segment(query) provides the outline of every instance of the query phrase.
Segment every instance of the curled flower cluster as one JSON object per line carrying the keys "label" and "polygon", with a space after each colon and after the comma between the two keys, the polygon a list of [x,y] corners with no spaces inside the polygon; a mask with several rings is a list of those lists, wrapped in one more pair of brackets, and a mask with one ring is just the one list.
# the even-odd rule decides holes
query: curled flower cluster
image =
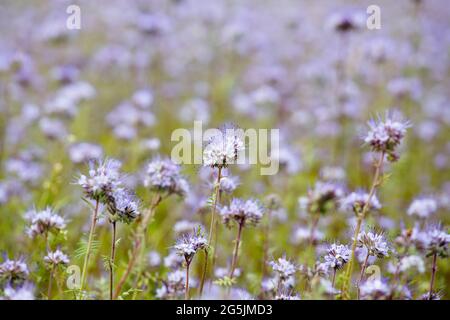
{"label": "curled flower cluster", "polygon": [[109,159],[97,162],[97,166],[95,167],[93,162],[90,162],[89,167],[90,167],[88,175],[81,175],[76,183],[83,188],[86,196],[90,199],[103,202],[107,200],[111,195],[113,191],[118,189],[122,184],[120,171],[121,165],[119,161],[112,159]]}
{"label": "curled flower cluster", "polygon": [[407,129],[411,124],[407,121],[398,121],[388,115],[384,121],[380,119],[370,121],[369,126],[370,130],[364,140],[371,147],[373,152],[383,152],[388,156],[388,160],[393,162],[399,159],[396,153],[396,150],[400,144],[406,133]]}
{"label": "curled flower cluster", "polygon": [[285,258],[281,257],[274,261],[270,261],[269,263],[273,270],[278,274],[281,281],[285,281],[287,280],[296,273],[298,269],[295,265]]}
{"label": "curled flower cluster", "polygon": [[0,280],[4,280],[11,284],[19,284],[24,282],[28,278],[29,272],[27,265],[21,260],[14,260],[6,259],[0,266]]}
{"label": "curled flower cluster", "polygon": [[326,263],[329,267],[337,270],[342,268],[349,260],[350,259],[351,251],[348,247],[349,246],[344,245],[334,244],[334,243],[328,248],[327,253],[324,258]]}
{"label": "curled flower cluster", "polygon": [[434,226],[429,228],[422,239],[424,243],[423,243],[427,251],[427,256],[437,255],[441,257],[448,257],[448,245],[450,241],[450,234],[442,230],[441,226]]}
{"label": "curled flower cluster", "polygon": [[315,214],[324,214],[333,208],[337,206],[337,204],[344,195],[344,191],[340,185],[332,182],[322,182],[318,181],[312,190],[309,190],[308,195],[304,197],[299,198],[300,209],[304,212]]}
{"label": "curled flower cluster", "polygon": [[419,198],[421,199],[416,199],[412,202],[407,211],[408,215],[413,216],[424,219],[428,218],[437,211],[438,207],[436,200],[435,200],[431,198]]}
{"label": "curled flower cluster", "polygon": [[107,203],[108,209],[112,216],[112,219],[116,219],[125,223],[129,223],[136,219],[140,214],[139,210],[140,202],[138,198],[132,192],[128,190],[123,188],[119,188],[111,193],[108,199]]}
{"label": "curled flower cluster", "polygon": [[187,194],[189,190],[189,185],[187,181],[181,174],[179,165],[175,164],[171,159],[165,159],[157,158],[150,162],[147,166],[144,179],[144,185],[154,191],[160,192],[164,192],[168,194],[176,194],[183,196]]}
{"label": "curled flower cluster", "polygon": [[187,263],[191,262],[194,256],[199,250],[206,249],[208,245],[207,240],[203,235],[200,229],[194,230],[194,234],[189,235],[185,235],[178,239],[177,243],[174,247],[178,254],[179,255],[184,257]]}
{"label": "curled flower cluster", "polygon": [[383,234],[378,234],[374,232],[368,232],[362,231],[357,238],[357,247],[361,248],[363,247],[367,249],[370,256],[375,256],[379,258],[383,258],[388,256],[390,250],[388,244],[384,238]]}
{"label": "curled flower cluster", "polygon": [[31,221],[31,225],[27,230],[27,234],[32,238],[33,238],[39,235],[44,235],[50,232],[56,233],[61,231],[66,228],[66,223],[64,219],[53,211],[49,206],[45,209],[37,212],[33,210],[27,213],[27,218]]}
{"label": "curled flower cluster", "polygon": [[54,267],[61,265],[68,265],[69,263],[69,257],[60,250],[58,248],[56,251],[50,252],[44,257],[44,262],[48,264],[49,266]]}
{"label": "curled flower cluster", "polygon": [[216,168],[225,168],[230,164],[234,164],[237,160],[240,152],[244,150],[244,143],[242,139],[239,134],[239,130],[231,129],[224,129],[211,137],[208,142],[204,149],[203,154],[203,162],[204,166]]}
{"label": "curled flower cluster", "polygon": [[257,225],[262,218],[264,213],[264,209],[260,203],[256,200],[252,199],[245,200],[234,198],[231,202],[229,206],[224,206],[220,211],[223,221],[229,227],[232,221],[234,221],[240,225]]}

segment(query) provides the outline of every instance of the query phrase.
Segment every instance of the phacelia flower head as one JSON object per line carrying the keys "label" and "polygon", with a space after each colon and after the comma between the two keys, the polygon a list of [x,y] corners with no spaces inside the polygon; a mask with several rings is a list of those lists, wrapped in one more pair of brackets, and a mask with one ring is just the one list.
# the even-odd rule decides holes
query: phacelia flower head
{"label": "phacelia flower head", "polygon": [[0,266],[0,280],[4,280],[10,284],[19,284],[24,282],[27,278],[29,274],[29,271],[27,266],[24,261],[20,259],[18,260],[14,260],[6,259]]}
{"label": "phacelia flower head", "polygon": [[68,265],[70,260],[69,260],[68,256],[61,251],[62,250],[56,249],[58,250],[48,252],[48,253],[44,258],[44,262],[48,264],[49,266],[54,267],[62,265]]}
{"label": "phacelia flower head", "polygon": [[230,226],[231,222],[234,221],[238,224],[247,225],[257,225],[262,218],[264,213],[264,209],[259,201],[253,199],[241,200],[243,199],[233,198],[229,206],[225,206],[220,209],[220,214],[222,217],[223,221],[226,225]]}
{"label": "phacelia flower head", "polygon": [[107,203],[108,209],[110,213],[113,220],[118,220],[125,223],[130,223],[136,219],[140,214],[139,210],[140,202],[133,192],[123,188],[118,189],[113,191],[108,198]]}
{"label": "phacelia flower head", "polygon": [[435,199],[429,198],[420,198],[414,200],[409,207],[407,211],[408,215],[413,216],[415,216],[419,218],[424,219],[428,218],[437,211],[438,207],[438,205]]}
{"label": "phacelia flower head", "polygon": [[298,267],[284,257],[281,257],[274,261],[270,261],[269,263],[275,272],[279,275],[280,279],[280,280],[285,281],[287,280],[297,272],[298,268]]}
{"label": "phacelia flower head", "polygon": [[27,213],[26,218],[31,221],[31,225],[26,231],[29,236],[33,238],[39,235],[44,235],[50,233],[57,233],[65,229],[66,223],[64,219],[56,213],[49,207],[41,211],[37,211],[33,210]]}
{"label": "phacelia flower head", "polygon": [[203,165],[215,168],[226,168],[230,164],[234,164],[237,162],[240,152],[245,149],[244,142],[242,138],[242,131],[234,128],[227,128],[222,130],[217,130],[216,134],[210,137],[203,151]]}
{"label": "phacelia flower head", "polygon": [[111,196],[112,192],[117,189],[122,185],[121,173],[120,172],[121,164],[118,160],[110,159],[102,161],[97,161],[96,165],[92,162],[90,162],[89,167],[90,167],[88,175],[81,175],[76,183],[83,188],[86,196],[90,199],[102,202],[105,202],[109,196]]}
{"label": "phacelia flower head", "polygon": [[373,152],[384,152],[388,157],[391,162],[398,160],[398,156],[396,153],[397,148],[401,143],[406,133],[407,129],[412,125],[407,121],[396,120],[394,117],[387,114],[386,119],[371,120],[369,123],[369,131],[364,139],[365,143],[369,145]]}
{"label": "phacelia flower head", "polygon": [[186,179],[181,174],[180,166],[174,163],[172,160],[168,159],[156,158],[150,162],[147,166],[144,178],[144,186],[149,187],[152,191],[163,192],[169,194],[176,194],[183,196],[187,194],[189,190],[189,185]]}
{"label": "phacelia flower head", "polygon": [[374,256],[380,258],[388,257],[390,249],[387,242],[384,237],[383,234],[379,233],[362,231],[357,238],[357,247],[361,248],[363,247],[367,249],[370,256]]}
{"label": "phacelia flower head", "polygon": [[350,259],[351,251],[348,247],[347,245],[337,244],[333,244],[328,248],[327,253],[324,258],[326,263],[329,267],[337,270],[342,268],[349,260]]}
{"label": "phacelia flower head", "polygon": [[301,197],[299,200],[300,209],[304,212],[315,214],[324,214],[335,207],[340,199],[344,196],[344,192],[342,187],[338,184],[331,182],[322,182],[318,181],[314,188],[309,191],[307,197]]}
{"label": "phacelia flower head", "polygon": [[184,257],[187,263],[191,262],[193,257],[199,250],[206,249],[208,245],[207,239],[205,238],[201,229],[200,228],[195,230],[194,229],[194,233],[190,235],[185,235],[178,239],[176,244],[174,247],[178,254],[179,255]]}
{"label": "phacelia flower head", "polygon": [[435,226],[429,227],[425,234],[423,241],[427,252],[427,256],[431,256],[435,254],[441,257],[448,257],[448,245],[450,241],[450,234],[443,230],[439,224]]}
{"label": "phacelia flower head", "polygon": [[389,285],[380,279],[374,278],[375,279],[365,281],[360,287],[361,298],[365,300],[385,300],[391,297],[392,290]]}
{"label": "phacelia flower head", "polygon": [[[343,210],[358,213],[360,213],[365,206],[366,206],[369,199],[369,194],[363,191],[356,191],[358,192],[353,192],[344,198],[343,198],[341,202],[341,206]],[[374,194],[370,200],[369,208],[372,210],[377,210],[381,209],[381,205],[378,199],[375,194]]]}

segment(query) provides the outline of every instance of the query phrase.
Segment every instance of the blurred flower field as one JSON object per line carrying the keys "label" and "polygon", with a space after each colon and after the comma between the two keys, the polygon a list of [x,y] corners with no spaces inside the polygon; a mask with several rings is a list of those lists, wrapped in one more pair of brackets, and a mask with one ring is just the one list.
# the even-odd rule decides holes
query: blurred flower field
{"label": "blurred flower field", "polygon": [[[367,8],[374,1],[225,0],[47,1],[5,0],[0,5],[0,278],[0,299],[283,299],[426,299],[449,299],[450,268],[448,259],[450,194],[450,8],[445,0],[376,1],[381,11],[381,29],[370,30],[366,25]],[[280,129],[279,151],[270,157],[280,165],[276,175],[261,175],[261,164],[233,164],[250,145],[243,137],[212,137],[204,143],[203,164],[176,164],[171,157],[175,144],[171,133],[180,128],[192,131],[197,120],[206,128]],[[80,29],[67,28],[70,4],[79,7]]]}

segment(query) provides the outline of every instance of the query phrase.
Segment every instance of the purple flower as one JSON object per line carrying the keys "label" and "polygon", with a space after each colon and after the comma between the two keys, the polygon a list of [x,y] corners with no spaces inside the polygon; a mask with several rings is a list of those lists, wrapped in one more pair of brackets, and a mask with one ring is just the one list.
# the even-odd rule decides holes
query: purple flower
{"label": "purple flower", "polygon": [[96,167],[93,162],[90,162],[89,167],[90,167],[88,175],[81,175],[76,183],[83,188],[86,196],[90,199],[105,202],[110,195],[122,185],[121,175],[119,171],[121,167],[121,163],[119,161],[112,159],[108,159],[103,161],[97,161]]}
{"label": "purple flower", "polygon": [[48,252],[48,253],[44,258],[44,262],[48,264],[49,266],[54,267],[61,265],[68,265],[69,263],[69,257],[60,250],[58,248],[57,250]]}
{"label": "purple flower", "polygon": [[408,215],[413,216],[415,216],[419,218],[424,219],[428,218],[437,211],[438,207],[436,200],[435,200],[431,198],[420,198],[414,200],[409,207],[407,211]]}
{"label": "purple flower", "polygon": [[251,199],[245,200],[234,198],[231,202],[229,206],[225,206],[220,209],[220,214],[222,217],[224,223],[228,226],[230,226],[232,221],[234,221],[238,224],[246,225],[248,224],[253,225],[257,225],[262,218],[264,213],[264,209],[261,204],[257,200]]}
{"label": "purple flower", "polygon": [[132,192],[127,189],[120,188],[113,191],[106,201],[112,220],[116,219],[127,224],[130,223],[138,217],[140,213],[139,210],[140,202],[138,198]]}
{"label": "purple flower", "polygon": [[365,143],[369,145],[374,152],[383,152],[387,154],[389,160],[393,162],[398,159],[398,155],[396,154],[396,150],[402,141],[406,133],[407,129],[412,125],[407,121],[396,120],[396,118],[387,114],[384,121],[380,118],[377,120],[371,120],[368,124],[370,129],[365,138],[364,139]]}
{"label": "purple flower", "polygon": [[31,221],[31,225],[26,231],[29,236],[33,238],[39,235],[45,235],[50,232],[57,233],[65,229],[66,223],[64,219],[55,212],[48,206],[45,210],[39,211],[32,210],[26,213],[26,218]]}
{"label": "purple flower", "polygon": [[344,245],[334,244],[334,243],[328,248],[327,253],[324,258],[326,263],[329,267],[337,270],[342,268],[349,260],[350,259],[351,251],[348,247],[349,246]]}
{"label": "purple flower", "polygon": [[14,260],[6,259],[0,266],[0,280],[4,280],[11,284],[19,284],[24,282],[28,278],[29,272],[28,267],[22,259]]}
{"label": "purple flower", "polygon": [[382,233],[378,234],[374,232],[369,232],[363,231],[358,234],[357,240],[357,247],[362,248],[367,248],[369,256],[375,256],[379,258],[383,258],[388,256],[390,249],[387,242]]}
{"label": "purple flower", "polygon": [[182,196],[186,195],[189,191],[189,185],[186,179],[181,174],[180,166],[176,164],[170,159],[166,159],[156,158],[150,162],[147,166],[144,178],[144,185],[154,191],[170,194],[176,194]]}

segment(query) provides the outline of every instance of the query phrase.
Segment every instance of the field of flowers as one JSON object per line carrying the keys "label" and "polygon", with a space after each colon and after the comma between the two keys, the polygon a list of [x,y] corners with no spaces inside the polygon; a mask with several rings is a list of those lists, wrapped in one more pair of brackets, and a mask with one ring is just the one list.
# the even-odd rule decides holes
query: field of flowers
{"label": "field of flowers", "polygon": [[[0,299],[114,299],[118,300],[143,299],[419,299],[449,299],[450,265],[448,260],[450,193],[450,7],[445,0],[360,1],[252,0],[47,1],[5,0],[0,5]],[[280,164],[275,175],[261,175],[262,164],[235,164],[251,147],[245,136],[224,134],[230,129],[279,129],[279,148],[271,150],[270,160]],[[202,164],[178,163],[171,155],[177,143],[171,138],[175,129],[194,129],[194,121],[201,121],[204,129],[217,128],[223,131],[203,142]],[[367,7],[375,2],[381,10],[381,29],[367,28]]]}

